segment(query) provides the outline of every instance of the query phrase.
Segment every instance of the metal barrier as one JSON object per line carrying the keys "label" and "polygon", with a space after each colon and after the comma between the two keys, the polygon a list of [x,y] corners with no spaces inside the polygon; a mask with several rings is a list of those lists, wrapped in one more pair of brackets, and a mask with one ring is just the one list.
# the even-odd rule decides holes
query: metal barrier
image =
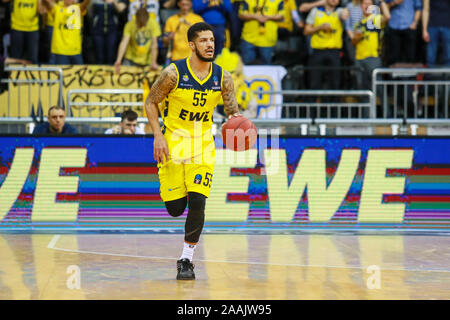
{"label": "metal barrier", "polygon": [[[331,71],[336,71],[340,73],[339,88],[333,88],[333,90],[350,90],[358,87],[357,79],[357,75],[364,71],[361,67],[355,66],[341,66],[337,67],[333,66],[320,66],[298,65],[287,68],[287,73],[283,81],[283,88],[289,90],[317,90],[317,88],[311,88],[310,81],[312,73],[318,72],[322,72],[325,76],[329,76]],[[328,85],[325,78],[323,85],[320,89],[323,90],[331,90],[330,85]]]}
{"label": "metal barrier", "polygon": [[[266,94],[283,96],[283,104],[272,104],[272,106],[282,108],[282,112],[285,118],[319,118],[323,117],[332,118],[375,118],[374,97],[373,93],[369,90],[283,90],[279,91],[255,91],[255,95],[262,95]],[[294,97],[295,102],[285,102],[285,97]],[[343,101],[347,99],[351,101]]]}
{"label": "metal barrier", "polygon": [[[48,85],[48,105],[53,105],[52,100],[52,96],[56,96],[52,92],[53,84],[59,84],[57,96],[59,100],[55,103],[62,103],[63,99],[63,72],[61,68],[53,67],[40,67],[18,66],[5,66],[5,71],[9,72],[13,71],[24,72],[27,79],[19,79],[20,74],[14,79],[10,78],[6,79],[1,79],[1,82],[8,83],[8,97],[7,116],[11,118],[12,114],[11,98],[12,93],[13,94],[12,86],[17,87],[17,108],[16,110],[19,118],[21,114],[22,102],[23,97],[21,93],[23,85],[27,85],[28,91],[28,115],[32,115],[32,106],[34,105],[38,106],[41,102],[41,90],[43,85]],[[48,79],[35,79],[32,74],[29,80],[27,72],[34,72],[32,71],[44,72],[48,72]],[[32,101],[31,88],[34,84],[39,86],[37,101]],[[57,79],[50,79],[53,74],[57,74]]]}
{"label": "metal barrier", "polygon": [[[287,96],[302,99],[306,97],[337,97],[337,100],[332,100],[321,102],[284,102],[281,104],[272,103],[271,107],[280,108],[284,109],[283,113],[289,114],[283,118],[310,118],[321,117],[321,113],[326,110],[326,117],[331,117],[334,111],[336,118],[342,118],[345,111],[347,118],[352,118],[352,110],[356,116],[355,118],[369,117],[373,118],[375,114],[372,92],[368,90],[364,91],[336,90],[284,90],[280,91],[255,91],[254,93],[258,95],[270,94],[271,95],[282,95],[283,99]],[[143,89],[78,89],[74,90],[70,90],[67,95],[67,103],[70,114],[77,115],[73,110],[74,107],[78,108],[78,116],[81,117],[81,108],[88,108],[90,118],[92,107],[100,107],[100,113],[99,117],[102,118],[104,108],[110,108],[106,112],[106,117],[111,117],[116,116],[117,111],[112,108],[120,107],[122,112],[125,107],[142,107],[144,102],[120,102],[90,101],[89,95],[101,94],[120,95],[126,94],[130,95],[135,94],[143,94]],[[74,97],[80,98],[80,95],[85,95],[82,102],[76,102]],[[343,101],[350,98],[354,100],[363,100],[360,102],[355,102]],[[301,113],[302,109],[305,111],[303,116]],[[312,110],[315,110],[316,115],[314,116]]]}
{"label": "metal barrier", "polygon": [[[418,127],[436,127],[435,132],[445,132],[450,130],[449,110],[450,68],[429,69],[417,68],[392,68],[388,69],[375,69],[372,74],[373,82],[373,91],[343,90],[301,90],[255,91],[256,95],[282,96],[284,102],[270,105],[280,109],[283,119],[252,119],[259,129],[283,128],[284,133],[318,134],[323,135],[341,127],[361,129],[367,127],[386,126],[392,128],[392,134],[416,134]],[[140,97],[143,93],[143,89],[79,89],[67,91],[67,121],[80,127],[80,133],[103,133],[105,125],[116,124],[121,121],[116,115],[128,107],[143,108],[143,101]],[[40,71],[49,73],[48,79],[25,79],[1,79],[8,84],[8,115],[0,120],[0,132],[14,133],[14,127],[18,133],[31,132],[34,125],[33,119],[28,117],[12,117],[9,111],[12,107],[9,102],[10,95],[15,94],[13,86],[21,87],[27,85],[30,92],[33,85],[39,85],[39,96],[43,85],[49,85],[49,100],[52,96],[51,91],[55,84],[59,84],[57,100],[64,101],[62,68],[9,66],[6,71],[32,72]],[[96,100],[102,95],[109,95],[120,97],[119,101]],[[21,101],[20,88],[17,95],[19,112],[22,105]],[[377,119],[377,98],[381,104],[379,119]],[[31,114],[31,95],[28,94],[28,110]],[[147,122],[146,118],[139,118],[139,122],[143,125]],[[58,75],[57,79],[49,79],[52,74]],[[98,110],[97,114],[92,115],[91,110]],[[215,119],[216,124],[220,124],[221,120]],[[413,115],[407,114],[410,108]],[[401,109],[407,110],[401,114]],[[133,102],[132,95],[136,95]],[[419,114],[422,107],[423,113]]]}
{"label": "metal barrier", "polygon": [[[92,117],[92,107],[99,107],[99,118],[103,118],[103,109],[108,108],[106,115],[106,117],[112,117],[116,116],[116,112],[115,108],[119,107],[121,109],[120,113],[124,111],[124,107],[143,107],[143,101],[139,102],[117,101],[90,101],[90,96],[93,95],[107,94],[112,95],[143,95],[143,89],[74,89],[67,92],[67,103],[70,114],[75,115],[73,108],[78,108],[78,116],[81,117],[81,112],[83,108],[87,108],[90,117]],[[75,99],[80,99],[84,102],[76,102]],[[85,95],[85,97],[81,97],[81,95]],[[98,95],[97,98],[102,99]]]}
{"label": "metal barrier", "polygon": [[[379,69],[375,69],[372,74],[372,91],[375,95],[374,104],[378,101],[381,105],[379,117],[386,118],[436,118],[449,118],[450,68],[436,68],[432,69],[418,68],[383,68]],[[388,79],[380,79],[381,76],[388,76]]]}

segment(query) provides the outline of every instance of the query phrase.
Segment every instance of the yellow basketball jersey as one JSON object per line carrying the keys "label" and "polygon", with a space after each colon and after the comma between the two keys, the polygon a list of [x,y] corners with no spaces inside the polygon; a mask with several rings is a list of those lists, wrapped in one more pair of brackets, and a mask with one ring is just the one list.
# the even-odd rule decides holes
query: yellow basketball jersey
{"label": "yellow basketball jersey", "polygon": [[189,58],[173,62],[178,74],[178,79],[176,87],[172,90],[161,104],[160,109],[164,123],[162,130],[168,143],[171,156],[183,160],[195,157],[209,149],[208,152],[214,152],[214,141],[212,133],[213,113],[222,96],[222,87],[223,73],[222,68],[214,63],[211,63],[211,67],[209,75],[203,80],[199,80],[195,75],[192,70],[189,63]]}
{"label": "yellow basketball jersey", "polygon": [[319,31],[312,35],[311,40],[311,47],[315,49],[341,49],[343,45],[342,37],[343,29],[342,23],[339,17],[337,9],[331,13],[327,13],[323,7],[319,7],[317,10],[313,26],[319,26],[325,23],[331,24],[331,32]]}
{"label": "yellow basketball jersey", "polygon": [[14,0],[13,5],[13,9],[11,13],[11,28],[15,30],[22,31],[30,32],[39,30],[39,25],[38,4],[38,0]]}

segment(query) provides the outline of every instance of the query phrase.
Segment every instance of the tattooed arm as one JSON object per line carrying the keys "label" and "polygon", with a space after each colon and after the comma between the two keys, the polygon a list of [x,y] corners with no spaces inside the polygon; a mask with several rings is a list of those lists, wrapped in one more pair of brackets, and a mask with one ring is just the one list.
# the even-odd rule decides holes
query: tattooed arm
{"label": "tattooed arm", "polygon": [[177,81],[177,71],[173,65],[169,65],[166,69],[164,69],[159,77],[153,85],[147,98],[145,104],[145,108],[149,123],[152,129],[154,136],[154,158],[159,163],[164,163],[166,158],[168,161],[169,155],[168,144],[161,131],[159,120],[159,111],[158,104],[175,88]]}
{"label": "tattooed arm", "polygon": [[224,106],[224,110],[228,117],[235,115],[240,115],[239,113],[239,109],[235,95],[234,91],[234,87],[233,80],[231,74],[227,71],[223,70],[223,72],[222,95]]}

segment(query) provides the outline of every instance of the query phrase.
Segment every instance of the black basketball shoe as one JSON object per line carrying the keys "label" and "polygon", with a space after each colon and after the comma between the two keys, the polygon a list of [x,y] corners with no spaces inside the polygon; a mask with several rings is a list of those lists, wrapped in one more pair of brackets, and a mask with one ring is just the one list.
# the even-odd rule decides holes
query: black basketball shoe
{"label": "black basketball shoe", "polygon": [[195,278],[195,274],[193,270],[195,266],[188,260],[190,259],[183,258],[185,259],[178,260],[177,263],[177,280],[194,280]]}

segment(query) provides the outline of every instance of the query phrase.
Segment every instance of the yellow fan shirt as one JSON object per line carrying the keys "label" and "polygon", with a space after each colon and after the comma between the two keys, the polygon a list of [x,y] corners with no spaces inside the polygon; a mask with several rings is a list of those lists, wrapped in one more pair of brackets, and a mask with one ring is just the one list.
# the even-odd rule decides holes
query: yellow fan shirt
{"label": "yellow fan shirt", "polygon": [[297,10],[295,0],[284,0],[284,21],[280,22],[278,22],[278,27],[286,29],[291,32],[294,30],[294,25],[293,21],[292,14],[291,12]]}
{"label": "yellow fan shirt", "polygon": [[164,30],[164,32],[174,32],[175,34],[173,41],[173,46],[171,59],[173,61],[183,59],[191,55],[191,50],[188,43],[187,36],[187,32],[190,26],[196,23],[204,21],[202,17],[191,12],[183,17],[179,14],[174,15],[169,18],[166,23]]}
{"label": "yellow fan shirt", "polygon": [[139,29],[138,28],[135,20],[132,20],[126,23],[124,30],[124,36],[129,36],[130,38],[125,55],[126,59],[130,60],[139,65],[145,66],[151,64],[152,60],[151,49],[153,37],[159,37],[161,34],[161,30],[158,22],[154,19],[150,18],[148,21],[147,25]]}
{"label": "yellow fan shirt", "polygon": [[358,60],[362,60],[371,57],[379,57],[380,33],[381,29],[376,27],[381,25],[381,28],[385,27],[381,23],[382,15],[377,15],[374,17],[370,16],[363,19],[355,26],[355,29],[362,33],[362,39],[356,45],[356,53],[355,58]]}
{"label": "yellow fan shirt", "polygon": [[[46,25],[52,27],[54,26],[54,14],[51,12],[47,12],[47,14]],[[58,4],[63,5],[63,1],[57,1]]]}
{"label": "yellow fan shirt", "polygon": [[53,10],[51,12],[54,16],[54,28],[52,37],[51,50],[52,54],[65,55],[77,55],[82,53],[82,16],[85,12],[81,13],[80,4],[76,4],[66,7],[62,3],[54,4]]}
{"label": "yellow fan shirt", "polygon": [[[255,20],[245,21],[242,30],[242,39],[258,47],[274,47],[278,38],[278,23],[274,21],[267,21],[264,26],[260,26],[259,22]],[[284,5],[284,0],[246,0],[241,3],[239,11],[240,14],[245,13],[257,13],[261,10],[264,15],[271,16],[279,14],[285,16]]]}
{"label": "yellow fan shirt", "polygon": [[40,30],[39,29],[38,1],[39,0],[12,0],[13,2],[11,16],[11,27],[13,30],[29,32],[36,31]]}
{"label": "yellow fan shirt", "polygon": [[[316,27],[326,23],[330,24],[331,28],[331,31],[320,31],[313,34],[311,38],[311,47],[314,49],[342,49],[343,45],[342,35],[344,30],[342,22],[340,18],[341,13],[342,9],[337,9],[331,12],[327,12],[323,7],[319,7],[313,9],[310,14],[314,15],[314,19],[313,26]],[[306,23],[309,23],[309,15]]]}

